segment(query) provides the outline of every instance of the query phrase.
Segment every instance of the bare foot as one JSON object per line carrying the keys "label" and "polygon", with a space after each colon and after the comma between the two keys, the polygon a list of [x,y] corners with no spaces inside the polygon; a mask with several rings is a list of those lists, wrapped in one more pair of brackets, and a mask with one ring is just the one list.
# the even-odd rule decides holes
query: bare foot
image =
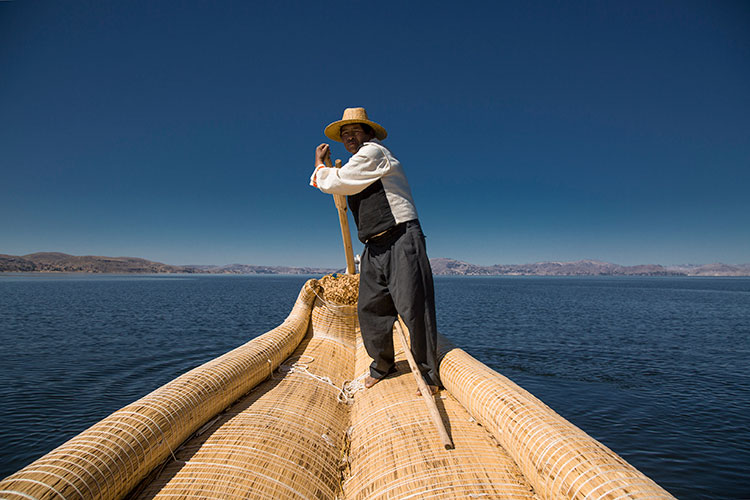
{"label": "bare foot", "polygon": [[[439,390],[438,386],[432,385],[428,385],[431,395],[435,395],[438,391]],[[421,396],[422,394],[420,390],[421,389],[417,389],[416,394],[417,396]]]}
{"label": "bare foot", "polygon": [[364,381],[364,384],[365,388],[369,389],[370,388],[376,384],[381,380],[373,377],[369,375],[367,375]]}

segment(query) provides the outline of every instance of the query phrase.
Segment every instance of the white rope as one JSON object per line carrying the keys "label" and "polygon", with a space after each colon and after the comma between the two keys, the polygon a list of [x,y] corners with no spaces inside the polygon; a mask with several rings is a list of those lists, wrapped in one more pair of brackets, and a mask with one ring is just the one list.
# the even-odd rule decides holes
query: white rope
{"label": "white rope", "polygon": [[[204,443],[199,447],[208,449],[215,448],[222,452],[228,450],[233,451],[237,451],[241,453],[249,453],[253,456],[263,455],[267,459],[272,462],[276,460],[281,462],[287,467],[299,467],[298,462],[280,454],[252,446],[247,446],[239,444],[215,443]],[[325,481],[319,475],[315,474],[310,476],[310,480],[318,484],[317,488],[322,490],[327,487]],[[326,465],[323,460],[319,460],[319,454],[314,454],[312,460],[324,467]],[[241,461],[243,457],[238,457],[237,461]],[[222,435],[227,437],[227,434]],[[252,493],[255,497],[255,492]],[[160,497],[163,494],[159,493]]]}
{"label": "white rope", "polygon": [[335,444],[328,434],[324,433],[320,435],[322,436],[321,437],[325,443],[332,447],[333,447],[337,446]]}
{"label": "white rope", "polygon": [[364,380],[369,373],[366,371],[359,376],[351,381],[344,382],[342,389],[342,394],[345,396],[343,401],[340,396],[338,401],[350,404],[354,401],[354,397],[356,393],[365,389]]}
{"label": "white rope", "polygon": [[312,338],[316,340],[333,342],[354,352],[355,348],[354,343],[341,338],[336,336],[330,335],[319,330],[317,332],[314,328],[313,331]]}
{"label": "white rope", "polygon": [[[69,484],[78,494],[81,498],[85,498],[85,497],[78,488],[75,483],[69,480],[62,476],[48,471],[40,470],[34,467],[33,472],[39,474],[46,474],[54,477]],[[80,481],[80,476],[79,479]]]}
{"label": "white rope", "polygon": [[[117,475],[112,470],[106,460],[97,454],[101,452],[116,466],[119,474],[120,468],[115,462],[113,458],[100,447],[92,446],[88,443],[92,441],[81,440],[79,435],[76,439],[66,444],[65,449],[66,454],[74,456],[77,459],[85,458],[77,454],[73,454],[70,450],[73,450],[87,456],[94,458],[103,464],[108,469],[108,474],[104,474],[102,470],[94,464],[101,476],[107,480],[112,479],[114,486],[117,482],[116,479]],[[94,451],[88,451],[88,449],[93,449]]]}
{"label": "white rope", "polygon": [[653,493],[653,489],[649,490],[639,490],[631,491],[617,497],[612,500],[621,500],[627,498],[638,498],[638,500],[659,499],[669,499],[674,498],[670,495],[666,494],[661,494],[657,493],[653,495],[643,496],[636,496],[642,493]]}
{"label": "white rope", "polygon": [[[101,486],[93,473],[79,463],[67,460],[65,458],[61,458],[55,455],[55,450],[47,456],[40,459],[40,461],[54,460],[56,462],[67,463],[79,467],[93,478],[96,484],[100,494],[99,493],[100,498],[103,494]],[[73,455],[68,452],[64,451],[62,452],[66,454],[65,456],[74,456],[77,460],[82,461],[92,466],[99,474],[105,482],[104,484],[108,493],[111,490],[107,480],[110,476],[103,473],[96,464],[84,456],[78,455]],[[38,465],[48,465],[44,462]]]}
{"label": "white rope", "polygon": [[[126,414],[133,414],[146,419],[153,423],[162,435],[162,442],[164,442],[169,450],[172,457],[176,462],[177,459],[172,448],[169,443],[165,434],[161,428],[156,421],[147,416],[142,413],[134,412],[130,412],[121,410],[117,413]],[[151,407],[150,409],[158,410],[158,408]]]}
{"label": "white rope", "polygon": [[24,493],[12,490],[0,490],[0,493],[10,493],[32,500],[39,500],[35,497],[31,496]]}
{"label": "white rope", "polygon": [[[92,498],[97,498],[94,494],[87,481],[73,471],[67,468],[61,466],[50,464],[40,463],[33,469],[38,472],[41,467],[47,467],[52,468],[59,469],[76,477],[88,490]],[[74,486],[79,493],[81,498],[85,498],[85,496]],[[39,472],[45,472],[44,470]],[[91,473],[88,474],[91,475]]]}
{"label": "white rope", "polygon": [[[88,430],[88,434],[99,438],[103,445],[103,442],[107,442],[117,447],[123,453],[117,453],[117,450],[114,450],[117,457],[127,457],[127,463],[123,460],[123,464],[130,469],[130,473],[134,475],[138,467],[138,455],[135,449],[128,441],[121,436],[112,432],[99,430],[94,428]],[[133,462],[133,458],[126,448],[119,443],[118,440],[123,441],[130,449],[136,460],[135,465]],[[111,445],[109,449],[113,449]],[[110,436],[114,439],[109,439]]]}
{"label": "white rope", "polygon": [[[213,471],[197,471],[193,472],[186,468],[192,465],[208,467],[214,467],[220,470],[225,469],[235,470],[239,472],[243,472],[251,476],[259,476],[278,485],[294,494],[299,498],[308,498],[308,495],[304,495],[300,492],[296,490],[291,486],[271,476],[260,473],[259,471],[244,467],[237,466],[224,463],[209,462],[191,460],[189,461],[181,462],[188,466],[182,470],[187,479],[195,480],[196,475],[216,473]],[[235,485],[235,483],[229,479],[223,481],[212,478],[212,484],[220,483]],[[304,467],[298,466],[298,469],[311,475]]]}
{"label": "white rope", "polygon": [[615,491],[620,490],[626,491],[637,485],[649,485],[647,478],[636,476],[626,476],[624,477],[620,477],[608,480],[594,488],[587,494],[587,498],[593,498],[593,492],[600,489],[604,485],[615,482],[624,482],[625,485],[620,484],[608,490],[596,497],[599,500],[611,496]]}
{"label": "white rope", "polygon": [[[339,399],[340,402],[345,402],[350,405],[354,400],[354,396],[356,393],[365,389],[364,380],[370,372],[366,371],[360,375],[356,378],[351,381],[344,382],[342,389],[342,393],[344,394],[346,399],[343,401]],[[394,358],[404,353],[403,349],[398,351],[394,354]]]}
{"label": "white rope", "polygon": [[[349,383],[345,382],[341,388],[334,384],[330,377],[317,375],[309,371],[308,365],[314,361],[314,357],[307,355],[290,356],[287,361],[297,359],[290,363],[279,364],[278,371],[287,374],[292,374],[296,373],[304,375],[330,386],[338,391],[337,401],[346,404],[351,404],[353,401],[353,395],[358,391],[364,389],[362,382],[366,373]],[[359,384],[352,386],[357,380]]]}
{"label": "white rope", "polygon": [[[578,479],[579,479],[588,473],[593,473],[593,475],[579,485],[575,491],[575,495],[569,498],[576,498],[579,492],[586,487],[588,483],[602,476],[610,477],[612,472],[619,472],[620,474],[630,472],[627,467],[620,463],[611,463],[607,464],[593,466],[593,467],[582,472]],[[575,485],[571,484],[571,485],[566,492],[566,496]]]}
{"label": "white rope", "polygon": [[[22,478],[13,478],[12,481],[23,482],[27,482],[36,484],[47,488],[53,492],[58,496],[64,500],[67,498],[60,493],[54,488],[50,485],[40,481],[30,479]],[[17,492],[10,490],[13,493],[17,493]],[[29,498],[34,498],[33,496]]]}

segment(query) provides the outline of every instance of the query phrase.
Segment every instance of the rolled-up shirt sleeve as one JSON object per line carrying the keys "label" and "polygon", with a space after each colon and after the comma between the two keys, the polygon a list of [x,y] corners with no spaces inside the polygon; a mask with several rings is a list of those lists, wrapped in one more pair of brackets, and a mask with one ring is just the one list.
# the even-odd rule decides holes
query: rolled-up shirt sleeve
{"label": "rolled-up shirt sleeve", "polygon": [[311,176],[310,185],[318,187],[322,191],[329,194],[352,195],[358,193],[388,173],[391,167],[389,160],[383,151],[376,145],[372,143],[365,143],[355,155],[344,165],[340,169],[329,167],[318,167]]}

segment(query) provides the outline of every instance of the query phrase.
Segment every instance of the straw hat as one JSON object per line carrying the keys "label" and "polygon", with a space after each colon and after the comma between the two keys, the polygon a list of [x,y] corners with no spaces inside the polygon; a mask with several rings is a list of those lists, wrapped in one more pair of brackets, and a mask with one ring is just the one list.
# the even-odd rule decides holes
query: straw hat
{"label": "straw hat", "polygon": [[387,138],[387,131],[380,125],[368,119],[366,108],[358,107],[356,108],[347,108],[345,109],[341,120],[331,123],[325,128],[324,132],[327,137],[338,142],[342,142],[340,131],[342,126],[355,123],[366,124],[370,126],[374,130],[376,138],[381,140]]}

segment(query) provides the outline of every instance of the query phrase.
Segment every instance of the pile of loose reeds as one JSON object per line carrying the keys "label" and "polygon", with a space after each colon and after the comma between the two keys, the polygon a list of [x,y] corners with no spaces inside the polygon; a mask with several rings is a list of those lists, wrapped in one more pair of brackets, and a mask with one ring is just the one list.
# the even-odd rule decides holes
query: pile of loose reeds
{"label": "pile of loose reeds", "polygon": [[318,281],[323,289],[323,298],[328,302],[344,305],[356,305],[358,300],[359,274],[333,274],[324,276]]}

